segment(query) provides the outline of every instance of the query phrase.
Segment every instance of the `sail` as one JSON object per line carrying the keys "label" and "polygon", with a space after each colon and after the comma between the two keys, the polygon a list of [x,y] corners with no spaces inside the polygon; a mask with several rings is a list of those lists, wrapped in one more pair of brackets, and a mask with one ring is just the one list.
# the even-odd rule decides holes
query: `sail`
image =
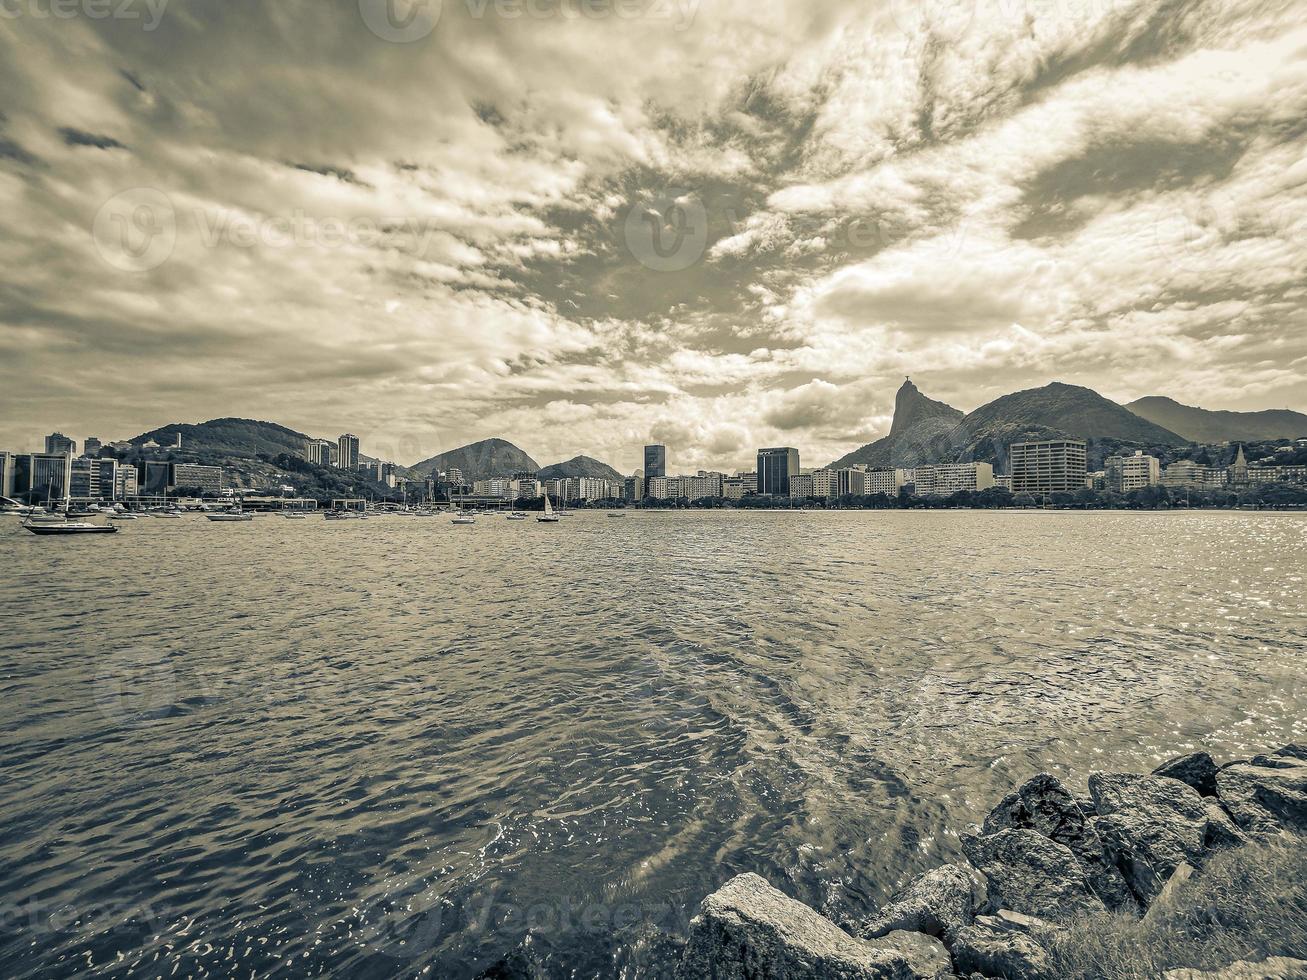
{"label": "sail", "polygon": [[550,500],[549,494],[546,492],[544,495],[544,512],[546,516],[552,516],[554,512]]}

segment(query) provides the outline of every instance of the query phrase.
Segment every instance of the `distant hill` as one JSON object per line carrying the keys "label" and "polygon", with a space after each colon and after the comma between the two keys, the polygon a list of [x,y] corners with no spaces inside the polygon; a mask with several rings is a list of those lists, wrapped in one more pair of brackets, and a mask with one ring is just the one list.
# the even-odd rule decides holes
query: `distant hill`
{"label": "distant hill", "polygon": [[1137,400],[1124,406],[1138,416],[1177,433],[1194,442],[1213,443],[1232,441],[1250,442],[1307,437],[1307,415],[1286,409],[1249,412],[1217,411],[1184,405],[1167,397],[1151,396]]}
{"label": "distant hill", "polygon": [[546,466],[539,470],[538,476],[540,480],[588,477],[613,481],[619,481],[623,479],[622,475],[609,465],[591,457],[580,455],[566,461]]}
{"label": "distant hill", "polygon": [[942,442],[946,446],[949,434],[963,417],[963,412],[942,402],[928,398],[908,379],[898,390],[890,433],[881,439],[853,451],[830,465],[837,467],[865,464],[873,467],[909,466],[935,458],[938,454],[935,447]]}
{"label": "distant hill", "polygon": [[1091,467],[1102,453],[1093,451],[1107,446],[1109,453],[1129,448],[1168,447],[1183,445],[1188,441],[1176,433],[1144,419],[1088,388],[1056,382],[1045,386],[1005,395],[968,414],[949,437],[958,460],[993,462],[1005,471],[1008,446],[1013,442],[1063,437],[1083,439],[1091,443]]}
{"label": "distant hill", "polygon": [[510,477],[513,473],[526,471],[533,472],[539,470],[539,465],[528,455],[516,446],[502,439],[493,438],[475,443],[439,454],[410,467],[410,471],[421,477],[429,476],[434,472],[456,468],[461,471],[465,480],[469,482],[497,477]]}
{"label": "distant hill", "polygon": [[273,456],[283,453],[302,454],[305,442],[309,436],[274,423],[239,418],[224,418],[196,424],[173,423],[141,434],[128,441],[140,445],[152,440],[164,447],[173,445],[179,432],[182,437],[182,450],[189,452],[207,452],[252,458],[261,453]]}

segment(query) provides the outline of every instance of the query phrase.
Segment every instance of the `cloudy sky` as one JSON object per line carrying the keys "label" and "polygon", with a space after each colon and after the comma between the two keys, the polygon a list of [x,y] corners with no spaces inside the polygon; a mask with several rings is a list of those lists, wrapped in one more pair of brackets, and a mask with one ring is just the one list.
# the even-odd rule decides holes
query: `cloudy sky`
{"label": "cloudy sky", "polygon": [[168,422],[235,416],[273,420],[316,435],[361,434],[364,451],[409,463],[478,438],[507,437],[544,463],[584,452],[632,471],[647,440],[667,442],[673,471],[740,467],[759,444],[798,445],[806,465],[823,463],[886,432],[895,389],[909,373],[925,393],[968,411],[1004,392],[1058,380],[1088,385],[1119,401],[1153,393],[1212,408],[1307,407],[1307,12],[1300,3],[1185,0],[841,0],[267,0],[0,0],[0,448],[33,449],[49,430],[120,439]]}

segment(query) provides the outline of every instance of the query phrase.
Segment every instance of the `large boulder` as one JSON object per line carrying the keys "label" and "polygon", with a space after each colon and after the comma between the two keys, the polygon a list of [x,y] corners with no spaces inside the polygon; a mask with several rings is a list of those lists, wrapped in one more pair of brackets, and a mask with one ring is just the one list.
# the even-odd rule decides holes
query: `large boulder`
{"label": "large boulder", "polygon": [[1260,962],[1238,961],[1227,967],[1208,972],[1191,969],[1169,970],[1164,975],[1164,980],[1307,980],[1307,961],[1288,957],[1272,957]]}
{"label": "large boulder", "polygon": [[1208,818],[1208,822],[1204,845],[1207,850],[1230,849],[1248,843],[1249,838],[1235,823],[1218,799],[1204,798]]}
{"label": "large boulder", "polygon": [[1197,791],[1185,783],[1165,777],[1120,773],[1093,773],[1089,780],[1089,788],[1100,816],[1095,821],[1095,827],[1114,861],[1135,894],[1145,906],[1154,899],[1177,868],[1184,863],[1201,863],[1208,823],[1207,807]]}
{"label": "large boulder", "polygon": [[1303,761],[1307,761],[1307,745],[1291,743],[1276,750],[1271,754],[1277,756],[1285,756],[1295,758]]}
{"label": "large boulder", "polygon": [[1133,898],[1122,876],[1106,854],[1101,840],[1080,806],[1054,775],[1042,773],[1031,778],[1002,800],[984,820],[982,832],[990,835],[1004,829],[1030,829],[1072,850],[1083,869],[1091,890],[1110,910],[1133,906]]}
{"label": "large boulder", "polygon": [[757,874],[741,874],[704,899],[697,916],[691,921],[688,941],[678,973],[680,980],[894,980],[937,976],[930,972],[917,972],[912,963],[921,962],[919,947],[908,953],[904,948],[857,940],[812,909],[778,891]]}
{"label": "large boulder", "polygon": [[921,874],[916,878],[889,904],[880,910],[863,924],[860,934],[867,939],[875,939],[897,930],[913,931],[944,939],[949,943],[958,930],[972,921],[973,915],[972,881],[967,872],[956,865],[946,865]]}
{"label": "large boulder", "polygon": [[1238,826],[1246,832],[1257,834],[1278,833],[1282,828],[1307,833],[1307,762],[1290,755],[1276,755],[1285,764],[1275,766],[1257,765],[1252,762],[1231,764],[1222,769],[1217,776],[1219,798]]}
{"label": "large boulder", "polygon": [[948,950],[940,940],[916,931],[895,931],[877,939],[875,945],[902,954],[911,972],[907,976],[929,980],[953,980],[952,961]]}
{"label": "large boulder", "polygon": [[1006,928],[987,916],[979,916],[973,924],[960,930],[952,950],[955,971],[962,976],[973,974],[1006,980],[1051,980],[1053,973],[1050,957],[1042,945],[1026,933]]}
{"label": "large boulder", "polygon": [[1105,911],[1103,904],[1091,891],[1083,869],[1070,849],[1032,830],[1014,828],[987,835],[962,835],[962,848],[970,861],[987,878],[990,908],[1004,908],[1058,922]]}
{"label": "large boulder", "polygon": [[1219,768],[1209,753],[1201,751],[1169,760],[1154,770],[1153,775],[1175,779],[1190,785],[1203,797],[1212,797],[1216,795],[1216,775]]}

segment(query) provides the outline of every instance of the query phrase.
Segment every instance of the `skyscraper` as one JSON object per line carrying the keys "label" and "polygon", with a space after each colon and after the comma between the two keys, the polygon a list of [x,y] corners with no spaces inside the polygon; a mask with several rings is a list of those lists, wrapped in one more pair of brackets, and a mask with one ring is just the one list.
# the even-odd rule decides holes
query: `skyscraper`
{"label": "skyscraper", "polygon": [[1013,443],[1009,448],[1009,461],[1013,493],[1029,493],[1035,495],[1059,492],[1073,492],[1085,488],[1087,444],[1080,440],[1053,440],[1048,441]]}
{"label": "skyscraper", "polygon": [[798,449],[789,447],[759,449],[757,455],[757,492],[763,495],[788,496],[790,492],[790,478],[799,474],[800,469]]}
{"label": "skyscraper", "polygon": [[85,438],[83,446],[83,455],[90,457],[97,457],[102,447],[101,440],[93,436]]}
{"label": "skyscraper", "polygon": [[337,447],[327,440],[317,440],[308,440],[305,445],[305,458],[311,464],[319,466],[331,466],[333,454]]}
{"label": "skyscraper", "polygon": [[667,473],[666,464],[666,447],[662,445],[645,445],[644,450],[644,476],[646,480],[656,477],[666,477]]}
{"label": "skyscraper", "polygon": [[357,436],[347,433],[341,435],[338,440],[338,450],[337,467],[351,472],[358,470],[359,456],[359,440]]}
{"label": "skyscraper", "polygon": [[76,442],[58,431],[45,437],[45,454],[76,454]]}

